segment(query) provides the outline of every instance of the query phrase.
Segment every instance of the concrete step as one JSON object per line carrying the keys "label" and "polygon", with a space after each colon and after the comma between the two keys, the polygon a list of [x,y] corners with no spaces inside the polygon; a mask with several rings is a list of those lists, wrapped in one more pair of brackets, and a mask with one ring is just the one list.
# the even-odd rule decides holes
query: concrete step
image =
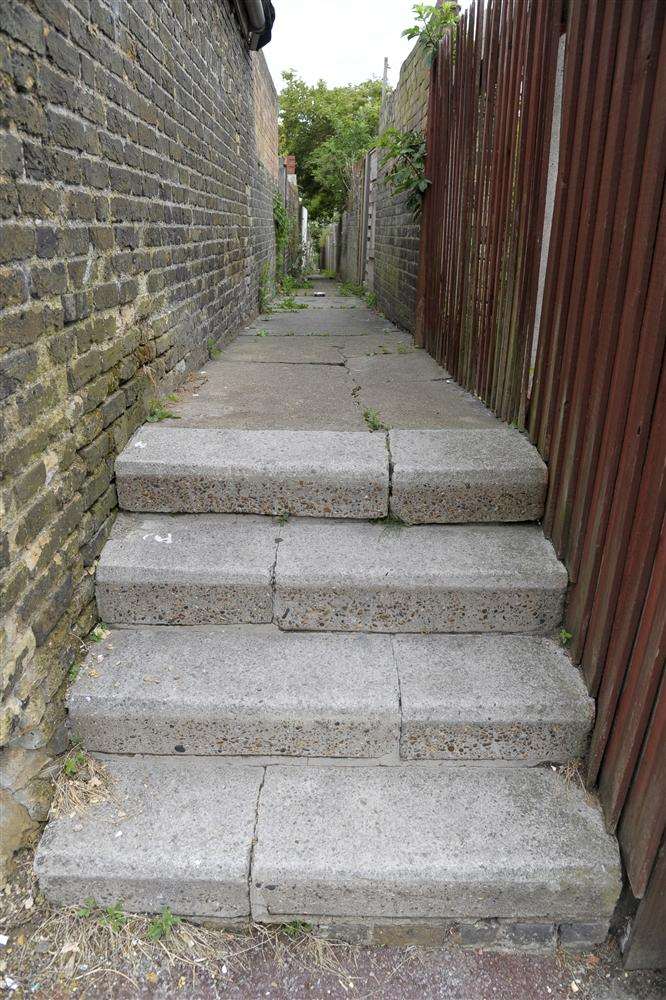
{"label": "concrete step", "polygon": [[115,463],[119,505],[128,511],[242,513],[272,515],[283,513],[312,516],[350,518],[374,518],[386,515],[388,508],[388,453],[384,436],[365,432],[291,431],[250,431],[146,425],[136,433]]}
{"label": "concrete step", "polygon": [[548,633],[560,623],[567,575],[539,528],[526,525],[471,525],[403,527],[390,524],[298,518],[280,526],[269,518],[229,515],[158,515],[124,514],[118,518],[97,569],[97,601],[101,618],[108,623],[141,624],[188,624],[275,623],[285,630],[399,632],[507,632]]}
{"label": "concrete step", "polygon": [[549,638],[515,635],[438,635],[422,636],[400,635],[392,638],[400,682],[401,702],[401,732],[400,757],[406,759],[454,760],[503,760],[528,764],[565,762],[584,756],[594,715],[594,704],[581,677],[562,648]]}
{"label": "concrete step", "polygon": [[273,615],[272,575],[274,570],[279,527],[271,518],[237,515],[162,515],[120,514],[101,555],[96,574],[96,597],[100,618],[107,623],[159,624],[269,623]]}
{"label": "concrete step", "polygon": [[372,759],[388,764],[404,760],[463,761],[502,760],[518,764],[568,761],[584,754],[594,708],[581,679],[562,649],[548,639],[523,636],[402,636],[282,633],[273,626],[225,626],[215,627],[114,629],[88,656],[69,695],[69,722],[78,739],[91,751],[111,753],[189,754],[293,758]]}
{"label": "concrete step", "polygon": [[155,912],[168,905],[176,914],[215,918],[232,924],[250,919],[282,923],[298,918],[317,923],[340,917],[351,923],[382,919],[420,924],[429,920],[493,919],[551,924],[579,922],[605,927],[620,890],[618,846],[604,831],[601,815],[576,782],[542,769],[452,768],[436,771],[402,767],[302,767],[229,765],[213,759],[137,757],[105,758],[112,777],[111,798],[79,815],[67,815],[49,823],[38,850],[35,865],[43,892],[55,904],[74,904],[93,896],[101,906],[123,901],[125,910]]}
{"label": "concrete step", "polygon": [[470,525],[405,527],[392,524],[298,520],[285,526],[276,564],[274,609],[275,621],[281,628],[303,630],[401,632],[521,632],[546,634],[559,625],[568,575],[539,528],[526,525]]}
{"label": "concrete step", "polygon": [[69,696],[69,713],[72,729],[89,750],[116,753],[258,755],[292,757],[397,758],[400,728],[398,684],[390,636],[289,634],[270,626],[231,626],[214,628],[114,629],[102,644],[96,645],[80,672]]}
{"label": "concrete step", "polygon": [[91,896],[102,906],[122,901],[123,909],[130,912],[159,912],[166,906],[179,915],[216,917],[229,923],[247,922],[249,910],[248,879],[257,805],[264,772],[260,767],[226,765],[212,759],[142,757],[105,759],[111,778],[111,797],[102,804],[88,808],[85,813],[50,820],[40,842],[34,864],[44,893],[61,906],[80,903]]}
{"label": "concrete step", "polygon": [[288,768],[268,767],[261,795],[252,868],[252,911],[255,919],[278,922],[326,917],[445,918],[496,918],[544,922],[609,920],[621,885],[617,844],[605,831],[600,811],[588,802],[580,786],[544,769],[451,768],[437,772],[403,768]]}
{"label": "concrete step", "polygon": [[498,422],[496,427],[440,430],[391,430],[389,435],[392,469],[391,513],[407,523],[508,522],[540,520],[543,512],[548,471],[537,451],[521,433]]}

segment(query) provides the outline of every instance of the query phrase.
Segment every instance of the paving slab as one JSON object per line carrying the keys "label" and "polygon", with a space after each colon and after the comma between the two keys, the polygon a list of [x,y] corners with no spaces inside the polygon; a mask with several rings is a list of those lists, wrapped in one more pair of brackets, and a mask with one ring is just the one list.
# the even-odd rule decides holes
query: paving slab
{"label": "paving slab", "polygon": [[113,753],[236,755],[275,755],[287,757],[378,758],[390,754],[397,757],[400,726],[398,685],[389,636],[285,634],[273,626],[231,626],[214,628],[153,628],[115,629],[90,652],[69,695],[69,724],[89,750]]}
{"label": "paving slab", "polygon": [[595,710],[581,677],[562,648],[549,638],[513,635],[474,636],[434,635],[426,636],[395,636],[393,642],[400,683],[402,712],[401,757],[408,759],[466,760],[513,760],[528,764],[565,762],[584,756]]}
{"label": "paving slab", "polygon": [[452,767],[438,772],[397,768],[284,768],[268,766],[260,800],[251,878],[252,911],[255,919],[278,920],[292,917],[365,915],[377,917],[518,918],[525,920],[574,920],[608,918],[614,908],[621,886],[618,850],[614,839],[605,832],[601,814],[577,784],[545,769],[501,769]]}
{"label": "paving slab", "polygon": [[295,296],[298,302],[306,304],[310,309],[331,309],[338,308],[357,309],[366,309],[365,301],[357,296],[347,296],[340,294],[338,290],[321,289],[324,293],[323,297],[314,295],[303,291]]}
{"label": "paving slab", "polygon": [[360,409],[352,397],[353,384],[349,373],[343,367],[276,363],[228,363],[218,361],[209,363],[205,369],[208,380],[193,393],[182,397],[171,407],[180,419],[163,421],[163,426],[243,428],[248,430],[283,429],[346,431],[366,429]]}
{"label": "paving slab", "polygon": [[389,332],[369,333],[362,336],[332,336],[326,340],[329,345],[339,350],[345,359],[368,358],[377,353],[383,353],[387,351],[393,354],[403,351],[409,353],[413,352],[413,338],[408,334],[401,331]]}
{"label": "paving slab", "polygon": [[241,336],[223,350],[223,361],[228,362],[270,362],[275,363],[343,365],[345,360],[339,348],[331,344],[329,338],[281,337],[260,337],[256,335],[250,336]]}
{"label": "paving slab", "polygon": [[380,335],[387,332],[400,332],[398,328],[388,320],[365,308],[352,309],[308,309],[292,312],[278,312],[260,315],[241,332],[246,335],[265,330],[269,336],[362,336],[372,333]]}
{"label": "paving slab", "polygon": [[515,430],[498,423],[496,428],[432,430],[392,430],[389,435],[392,464],[391,512],[409,524],[427,523],[536,521],[542,517],[547,483],[547,469],[539,454],[526,437]]}
{"label": "paving slab", "polygon": [[103,758],[112,778],[111,798],[101,805],[91,806],[82,815],[66,816],[49,822],[38,848],[35,865],[42,891],[52,903],[63,905],[79,904],[91,897],[101,906],[114,905],[120,900],[125,911],[157,913],[167,906],[175,913],[231,921],[246,920],[249,913],[248,878],[256,807],[263,770],[255,767],[227,766],[217,761],[140,757],[129,758]]}
{"label": "paving slab", "polygon": [[389,484],[388,455],[385,436],[363,432],[299,431],[271,430],[251,431],[146,425],[135,434],[116,461],[116,478],[120,507],[133,511],[246,513],[266,515],[284,513],[327,517],[372,518],[387,515]]}
{"label": "paving slab", "polygon": [[[348,367],[354,379],[360,384],[368,384],[368,380],[383,382],[408,381],[432,381],[450,377],[447,372],[431,357],[424,350],[416,348],[404,353],[383,353],[379,348],[370,356],[353,358],[348,361]],[[387,352],[391,349],[386,345]]]}
{"label": "paving slab", "polygon": [[97,607],[102,620],[109,623],[142,624],[198,624],[271,622],[272,617],[272,593],[271,584],[276,548],[277,525],[269,518],[229,515],[166,515],[120,514],[98,564],[96,580]]}
{"label": "paving slab", "polygon": [[358,388],[354,396],[362,409],[371,408],[377,411],[386,427],[411,429],[468,428],[497,427],[498,419],[481,402],[463,390],[452,381],[404,380],[384,381],[356,374],[353,378]]}
{"label": "paving slab", "polygon": [[284,527],[275,570],[275,622],[284,629],[397,632],[522,632],[544,634],[559,626],[568,575],[539,528],[526,525],[471,525],[402,527],[386,524],[296,519]]}

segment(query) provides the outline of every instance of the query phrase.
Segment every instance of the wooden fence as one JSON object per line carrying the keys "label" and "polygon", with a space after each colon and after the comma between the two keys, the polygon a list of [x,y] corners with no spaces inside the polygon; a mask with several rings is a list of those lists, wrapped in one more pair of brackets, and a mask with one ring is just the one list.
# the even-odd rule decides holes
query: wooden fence
{"label": "wooden fence", "polygon": [[[617,831],[631,888],[650,910],[639,909],[627,955],[631,966],[650,963],[666,939],[666,872],[663,847],[666,822],[666,530],[666,387],[664,378],[666,255],[664,109],[666,105],[666,5],[660,0],[489,0],[475,4],[462,18],[453,37],[444,37],[433,72],[428,120],[428,175],[433,183],[424,201],[417,338],[460,382],[483,399],[498,415],[525,428],[550,467],[544,529],[568,568],[571,585],[565,620],[573,655],[598,703],[588,763],[588,781],[598,788],[609,829]],[[561,32],[566,36],[561,105],[555,100]],[[637,929],[650,925],[651,941]]]}

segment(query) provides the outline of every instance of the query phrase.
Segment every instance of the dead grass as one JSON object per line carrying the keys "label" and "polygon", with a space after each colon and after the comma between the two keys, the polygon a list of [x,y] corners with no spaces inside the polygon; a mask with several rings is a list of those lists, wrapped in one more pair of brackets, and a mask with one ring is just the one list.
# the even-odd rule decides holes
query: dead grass
{"label": "dead grass", "polygon": [[[280,929],[257,924],[240,932],[203,926],[183,920],[157,941],[150,936],[155,917],[123,913],[121,901],[108,908],[89,900],[84,906],[52,908],[41,894],[32,867],[32,852],[25,851],[19,857],[12,880],[1,897],[0,929],[11,938],[9,949],[0,951],[0,989],[7,975],[18,987],[8,995],[42,997],[115,995],[124,985],[124,995],[136,995],[148,986],[169,980],[187,996],[200,986],[202,977],[222,985],[260,959],[280,969],[296,966],[308,972],[333,976],[347,989],[355,990],[348,966],[353,963],[354,948],[350,945],[325,941],[304,927],[288,937]],[[72,782],[69,778],[61,805],[67,809],[88,805],[83,793],[72,798]],[[91,758],[92,766],[88,774],[96,778],[99,764]]]}
{"label": "dead grass", "polygon": [[56,773],[54,784],[54,794],[50,813],[51,817],[80,815],[93,806],[113,798],[112,791],[113,786],[112,779],[105,764],[97,760],[80,747],[74,746],[65,755],[54,762],[53,768]]}

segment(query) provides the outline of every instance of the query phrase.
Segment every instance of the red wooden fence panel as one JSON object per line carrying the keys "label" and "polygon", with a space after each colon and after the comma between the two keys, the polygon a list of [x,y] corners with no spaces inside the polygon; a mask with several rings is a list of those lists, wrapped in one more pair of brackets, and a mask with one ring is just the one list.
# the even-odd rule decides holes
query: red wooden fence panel
{"label": "red wooden fence panel", "polygon": [[[544,528],[568,568],[571,585],[564,623],[572,635],[572,653],[598,703],[588,763],[588,783],[597,785],[609,828],[618,833],[631,887],[638,898],[646,892],[666,823],[666,528],[666,374],[666,239],[664,110],[666,106],[666,3],[652,0],[489,0],[475,4],[461,19],[454,36],[443,38],[432,76],[428,122],[428,175],[432,183],[423,206],[417,338],[463,385],[482,398],[500,417],[526,428],[550,468]],[[533,382],[530,376],[547,182],[558,46],[563,26],[566,36],[557,172]]]}

